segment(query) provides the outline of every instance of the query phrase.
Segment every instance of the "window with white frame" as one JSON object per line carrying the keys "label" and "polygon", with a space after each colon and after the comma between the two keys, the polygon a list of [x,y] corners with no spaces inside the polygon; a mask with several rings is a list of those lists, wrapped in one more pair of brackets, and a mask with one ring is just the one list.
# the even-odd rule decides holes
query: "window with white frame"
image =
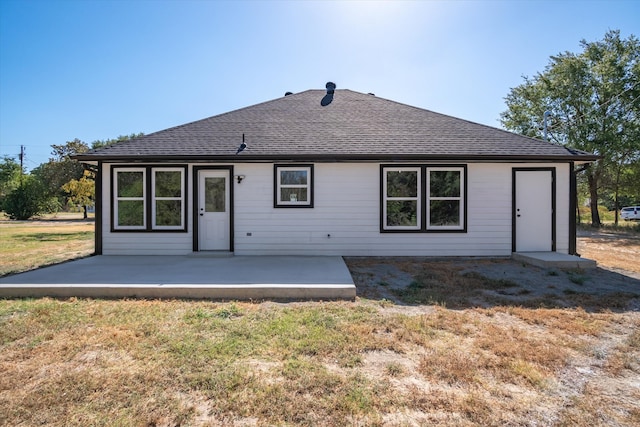
{"label": "window with white frame", "polygon": [[410,165],[381,165],[381,232],[466,232],[466,166]]}
{"label": "window with white frame", "polygon": [[112,230],[117,231],[168,231],[172,230],[186,231],[185,214],[185,167],[155,167],[147,166],[145,167],[113,167],[112,172],[112,187],[113,201]]}
{"label": "window with white frame", "polygon": [[145,183],[146,179],[146,168],[123,168],[121,169],[114,169],[113,192],[115,196],[113,202],[113,219],[114,229],[121,230],[142,230],[146,229],[146,187]]}
{"label": "window with white frame", "polygon": [[185,207],[184,198],[184,168],[152,168],[152,229],[180,229],[184,228],[184,211]]}
{"label": "window with white frame", "polygon": [[420,199],[421,169],[414,167],[406,168],[385,168],[383,175],[383,228],[387,230],[419,230],[421,227],[421,206]]}
{"label": "window with white frame", "polygon": [[313,165],[274,165],[274,207],[313,207]]}
{"label": "window with white frame", "polygon": [[464,228],[464,200],[463,196],[464,192],[463,168],[439,167],[427,167],[427,230],[459,230]]}

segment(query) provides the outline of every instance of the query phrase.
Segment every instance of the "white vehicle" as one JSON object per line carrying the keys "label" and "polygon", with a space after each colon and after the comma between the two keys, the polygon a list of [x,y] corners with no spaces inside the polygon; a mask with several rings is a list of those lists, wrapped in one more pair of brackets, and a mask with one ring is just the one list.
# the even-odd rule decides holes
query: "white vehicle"
{"label": "white vehicle", "polygon": [[640,220],[640,206],[634,206],[630,207],[623,207],[621,210],[621,218],[626,221],[635,220]]}

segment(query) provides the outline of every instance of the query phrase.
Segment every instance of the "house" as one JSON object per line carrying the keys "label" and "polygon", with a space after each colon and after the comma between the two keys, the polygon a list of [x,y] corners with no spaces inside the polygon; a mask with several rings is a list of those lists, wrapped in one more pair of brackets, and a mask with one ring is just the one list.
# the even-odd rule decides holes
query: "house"
{"label": "house", "polygon": [[245,255],[444,256],[509,256],[515,252],[539,251],[576,254],[575,193],[575,166],[596,160],[594,155],[351,90],[337,90],[329,83],[326,90],[308,90],[165,130],[77,155],[76,159],[93,166],[96,172],[96,254],[144,254],[181,255],[207,251],[219,251]]}

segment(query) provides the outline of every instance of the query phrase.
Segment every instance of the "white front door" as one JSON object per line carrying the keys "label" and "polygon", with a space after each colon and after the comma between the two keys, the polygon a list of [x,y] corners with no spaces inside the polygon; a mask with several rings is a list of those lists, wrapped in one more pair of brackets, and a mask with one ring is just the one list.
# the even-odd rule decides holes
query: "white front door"
{"label": "white front door", "polygon": [[198,250],[219,250],[226,251],[230,250],[230,196],[229,192],[230,178],[229,170],[199,170],[198,175]]}
{"label": "white front door", "polygon": [[514,175],[515,195],[514,211],[515,252],[546,252],[554,250],[553,235],[553,170],[516,170]]}

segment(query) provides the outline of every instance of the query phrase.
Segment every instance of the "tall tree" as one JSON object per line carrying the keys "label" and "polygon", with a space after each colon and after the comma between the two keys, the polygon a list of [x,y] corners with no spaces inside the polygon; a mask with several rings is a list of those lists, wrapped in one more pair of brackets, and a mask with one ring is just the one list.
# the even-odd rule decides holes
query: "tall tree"
{"label": "tall tree", "polygon": [[[592,225],[597,227],[601,225],[598,209],[599,191],[604,183],[618,192],[628,172],[636,170],[635,166],[640,160],[640,43],[634,35],[622,40],[619,31],[608,31],[601,41],[591,42],[581,41],[582,53],[565,52],[551,57],[544,71],[531,78],[525,76],[523,84],[512,89],[506,98],[507,110],[501,114],[501,121],[505,128],[526,135],[539,138],[544,137],[545,129],[550,140],[566,146],[600,155],[601,159],[589,166],[585,172],[588,183]],[[547,128],[542,125],[546,113],[549,120]]]}
{"label": "tall tree", "polygon": [[78,180],[83,177],[84,169],[81,163],[70,158],[72,155],[86,152],[90,149],[87,144],[77,138],[62,145],[52,145],[51,157],[47,163],[43,163],[32,171],[32,174],[41,180],[47,187],[50,194],[56,196],[63,202],[66,195],[62,188],[63,185],[72,180]]}

